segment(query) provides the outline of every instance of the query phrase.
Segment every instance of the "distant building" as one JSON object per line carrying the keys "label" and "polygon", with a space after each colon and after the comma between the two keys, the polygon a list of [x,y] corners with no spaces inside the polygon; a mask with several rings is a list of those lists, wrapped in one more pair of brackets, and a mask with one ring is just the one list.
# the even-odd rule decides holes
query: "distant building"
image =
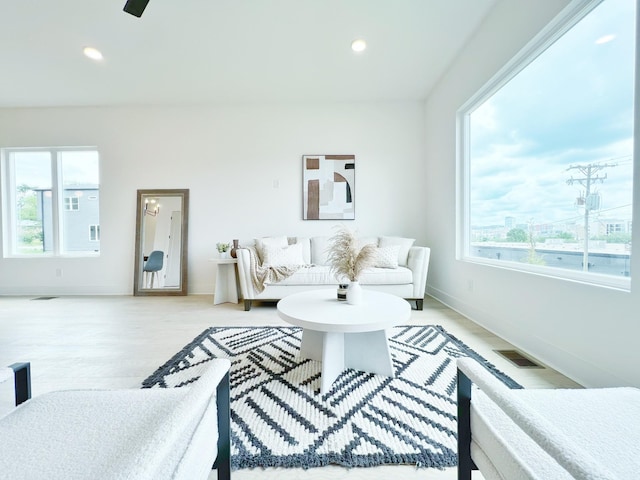
{"label": "distant building", "polygon": [[516,224],[516,218],[512,216],[509,216],[505,217],[505,228],[508,230],[515,228]]}
{"label": "distant building", "polygon": [[[63,192],[61,209],[63,213],[62,220],[63,247],[65,252],[100,252],[99,198],[99,188],[95,185],[78,185],[65,188]],[[35,189],[37,196],[37,204],[38,218],[42,221],[43,237],[43,248],[45,252],[53,250],[52,189]]]}
{"label": "distant building", "polygon": [[506,234],[507,232],[505,227],[501,225],[490,225],[486,226],[472,226],[471,235],[471,242],[484,241],[506,239]]}
{"label": "distant building", "polygon": [[552,236],[556,233],[556,229],[555,229],[553,224],[537,224],[533,226],[533,228],[535,235],[541,237]]}

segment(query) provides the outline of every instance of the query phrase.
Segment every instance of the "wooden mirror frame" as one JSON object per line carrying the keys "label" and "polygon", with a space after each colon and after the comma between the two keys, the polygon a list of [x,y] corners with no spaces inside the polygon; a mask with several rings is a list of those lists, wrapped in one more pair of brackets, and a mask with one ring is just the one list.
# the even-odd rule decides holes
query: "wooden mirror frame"
{"label": "wooden mirror frame", "polygon": [[[188,224],[189,202],[189,189],[149,189],[147,190],[137,190],[137,202],[135,248],[134,279],[134,296],[183,295],[187,295],[188,289]],[[142,242],[144,238],[142,229],[145,215],[144,209],[145,205],[144,199],[148,197],[180,197],[182,201],[180,256],[180,281],[178,287],[156,288],[147,288],[143,287],[144,275],[143,269],[144,265],[143,248]]]}

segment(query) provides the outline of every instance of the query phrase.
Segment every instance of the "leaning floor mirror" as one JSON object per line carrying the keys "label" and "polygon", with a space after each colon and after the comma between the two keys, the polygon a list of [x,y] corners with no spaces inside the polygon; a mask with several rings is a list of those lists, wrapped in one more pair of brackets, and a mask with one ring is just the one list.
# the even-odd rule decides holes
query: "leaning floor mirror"
{"label": "leaning floor mirror", "polygon": [[187,247],[189,189],[161,189],[159,190],[137,190],[137,201],[134,279],[134,295],[187,295]]}

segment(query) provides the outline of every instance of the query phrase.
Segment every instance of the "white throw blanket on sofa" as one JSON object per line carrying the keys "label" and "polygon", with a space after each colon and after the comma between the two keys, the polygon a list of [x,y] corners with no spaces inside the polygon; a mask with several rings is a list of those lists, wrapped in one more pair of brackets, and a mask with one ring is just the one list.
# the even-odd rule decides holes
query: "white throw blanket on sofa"
{"label": "white throw blanket on sofa", "polygon": [[302,265],[273,266],[269,265],[264,266],[259,263],[257,253],[255,247],[244,247],[249,251],[250,263],[250,270],[251,278],[254,290],[258,293],[264,291],[266,284],[279,282],[294,274]]}

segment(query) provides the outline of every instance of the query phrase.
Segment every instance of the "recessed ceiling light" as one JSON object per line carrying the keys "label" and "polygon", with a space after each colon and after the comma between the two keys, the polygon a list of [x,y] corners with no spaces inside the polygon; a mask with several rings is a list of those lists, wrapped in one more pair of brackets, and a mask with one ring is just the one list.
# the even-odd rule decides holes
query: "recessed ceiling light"
{"label": "recessed ceiling light", "polygon": [[361,52],[365,50],[367,45],[366,46],[366,42],[362,39],[357,39],[352,42],[351,47],[354,52]]}
{"label": "recessed ceiling light", "polygon": [[594,42],[599,45],[604,44],[610,42],[616,38],[616,35],[614,34],[608,34],[599,38]]}
{"label": "recessed ceiling light", "polygon": [[90,58],[94,60],[101,60],[104,58],[103,57],[102,53],[98,50],[92,47],[86,47],[83,49],[83,53],[89,58]]}

